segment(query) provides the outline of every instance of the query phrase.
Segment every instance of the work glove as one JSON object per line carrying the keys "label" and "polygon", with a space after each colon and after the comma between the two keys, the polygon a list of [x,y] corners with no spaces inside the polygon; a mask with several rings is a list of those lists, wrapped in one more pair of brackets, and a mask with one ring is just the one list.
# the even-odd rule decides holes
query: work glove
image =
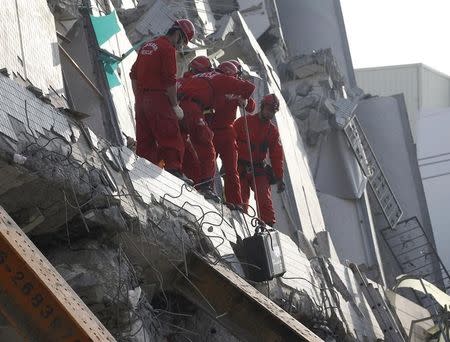
{"label": "work glove", "polygon": [[246,103],[245,109],[248,113],[252,113],[255,109],[256,108],[256,104],[254,100],[251,98],[249,98],[247,104]]}
{"label": "work glove", "polygon": [[284,192],[286,187],[284,181],[281,179],[277,181],[277,193],[279,193]]}
{"label": "work glove", "polygon": [[183,119],[184,115],[183,109],[178,105],[176,105],[172,107],[178,119],[181,120]]}

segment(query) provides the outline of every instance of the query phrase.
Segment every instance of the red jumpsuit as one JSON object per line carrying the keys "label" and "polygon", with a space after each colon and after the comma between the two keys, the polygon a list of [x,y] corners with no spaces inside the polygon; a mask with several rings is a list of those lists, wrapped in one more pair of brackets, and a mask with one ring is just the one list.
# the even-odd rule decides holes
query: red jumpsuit
{"label": "red jumpsuit", "polygon": [[133,65],[129,77],[134,80],[137,86],[136,103],[136,154],[156,164],[163,160],[166,169],[180,171],[184,152],[184,142],[181,135],[178,120],[166,93],[167,88],[175,85],[177,68],[176,63],[176,51],[165,35],[143,45],[139,51],[137,59]]}
{"label": "red jumpsuit", "polygon": [[[200,163],[198,158],[197,153],[191,141],[187,128],[185,124],[186,120],[182,120],[180,126],[185,145],[185,151],[183,160],[182,171],[188,178],[193,180],[197,184],[200,180]],[[188,78],[194,76],[195,74],[189,71],[188,71],[183,74],[183,78]],[[182,79],[178,81],[183,82]]]}
{"label": "red jumpsuit", "polygon": [[[207,122],[214,134],[213,143],[217,154],[220,155],[225,173],[224,184],[225,201],[233,204],[242,204],[241,192],[237,167],[237,162],[238,156],[235,132],[233,128],[233,123],[236,118],[236,111],[240,101],[236,98],[224,98],[216,104],[214,115],[207,115]],[[256,105],[253,99],[250,97],[245,110],[250,113],[254,111]]]}
{"label": "red jumpsuit", "polygon": [[233,95],[248,99],[253,92],[255,87],[252,83],[240,80],[215,71],[211,71],[188,78],[183,78],[178,85],[178,93],[181,99],[180,105],[185,114],[184,122],[189,132],[191,141],[197,153],[198,158],[200,162],[200,171],[199,180],[202,182],[207,182],[213,179],[215,172],[215,159],[216,155],[213,143],[213,133],[206,123],[204,114],[204,110],[213,108],[227,95]]}
{"label": "red jumpsuit", "polygon": [[[247,122],[251,148],[255,177],[257,198],[255,197],[259,207],[261,220],[270,225],[275,224],[275,216],[272,204],[270,184],[264,168],[264,161],[269,153],[271,163],[275,177],[278,181],[283,178],[283,151],[277,127],[271,121],[262,121],[257,113],[256,115],[247,115]],[[250,188],[254,191],[253,177],[251,172],[250,161],[250,157],[244,116],[235,121],[234,126],[238,147],[238,169],[240,177],[241,192],[245,210],[248,210],[248,205],[250,193]]]}

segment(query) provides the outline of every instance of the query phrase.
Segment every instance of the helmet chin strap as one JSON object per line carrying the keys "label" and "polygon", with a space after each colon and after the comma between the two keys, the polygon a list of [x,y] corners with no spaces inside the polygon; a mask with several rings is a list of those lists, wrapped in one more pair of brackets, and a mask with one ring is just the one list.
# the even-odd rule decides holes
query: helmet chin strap
{"label": "helmet chin strap", "polygon": [[176,43],[176,48],[177,50],[181,50],[183,48],[184,44],[184,40],[183,33],[182,34],[181,30],[177,30],[178,34],[178,37]]}

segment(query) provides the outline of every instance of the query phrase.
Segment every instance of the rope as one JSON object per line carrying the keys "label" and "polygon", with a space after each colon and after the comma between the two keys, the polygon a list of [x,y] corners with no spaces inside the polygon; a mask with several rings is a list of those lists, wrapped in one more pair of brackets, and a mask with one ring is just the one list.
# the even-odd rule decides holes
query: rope
{"label": "rope", "polygon": [[254,170],[252,152],[250,139],[248,127],[247,115],[244,104],[243,106],[242,104],[241,107],[243,111],[244,120],[244,124],[246,132],[246,136],[249,153],[250,162],[251,166],[252,178],[254,187],[255,199],[256,203],[257,217],[261,217],[261,215],[258,198],[259,200],[256,184],[256,178]]}

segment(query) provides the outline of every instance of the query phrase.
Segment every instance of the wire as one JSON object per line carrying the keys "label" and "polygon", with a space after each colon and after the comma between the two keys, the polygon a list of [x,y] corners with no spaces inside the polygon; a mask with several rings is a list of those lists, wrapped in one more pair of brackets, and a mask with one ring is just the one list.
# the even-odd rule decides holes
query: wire
{"label": "wire", "polygon": [[249,133],[247,116],[246,111],[244,106],[241,106],[243,111],[244,121],[244,125],[246,133],[247,144],[248,148],[250,162],[250,166],[251,170],[253,183],[254,187],[255,199],[257,212],[257,216],[260,217],[261,213],[259,205],[259,199],[258,192],[256,184],[256,175],[255,177],[253,158],[251,144]]}
{"label": "wire", "polygon": [[[184,237],[185,229],[177,230],[175,224],[166,225],[171,228],[179,242],[183,257],[184,271],[172,260],[173,251],[169,250],[158,238],[157,231],[151,228],[155,228],[160,232],[166,232],[161,226],[166,220],[173,219],[172,215],[176,216],[190,207],[200,208],[200,214],[193,223],[196,227],[193,237],[197,241],[200,252],[192,251],[205,256],[211,255],[209,251],[205,251],[200,240],[206,237],[214,244],[214,257],[208,257],[209,262],[214,263],[222,262],[228,267],[237,261],[231,261],[221,256],[220,249],[227,239],[217,234],[210,234],[203,232],[210,227],[217,227],[221,229],[222,225],[227,225],[233,228],[238,235],[232,224],[224,216],[224,204],[220,203],[219,210],[213,210],[205,211],[203,207],[185,200],[181,206],[174,210],[169,208],[168,203],[175,202],[173,199],[182,197],[187,192],[192,192],[193,188],[183,184],[176,195],[164,194],[157,203],[162,209],[162,214],[160,218],[155,220],[149,217],[145,223],[139,215],[138,201],[144,203],[134,188],[127,171],[120,171],[127,186],[128,191],[121,189],[114,194],[104,194],[103,196],[111,207],[110,199],[115,198],[120,200],[130,199],[138,218],[137,222],[138,232],[146,246],[156,246],[167,261],[203,298],[213,310],[215,310],[204,295],[189,279],[189,266],[185,258],[186,244]],[[89,163],[87,159],[77,160],[78,155],[74,157],[72,147],[69,143],[68,153],[63,154],[47,149],[53,141],[59,139],[65,143],[67,141],[59,137],[54,137],[45,141],[43,145],[39,145],[36,141],[26,146],[23,152],[27,155],[41,155],[49,169],[58,169],[68,181],[62,189],[66,211],[66,230],[69,247],[71,243],[71,238],[69,234],[69,209],[75,209],[81,216],[81,220],[86,227],[87,233],[91,232],[84,217],[83,210],[97,207],[95,199],[95,194],[99,193],[98,184],[95,184],[94,177],[101,180],[102,173],[98,169],[98,162]],[[146,251],[135,243],[127,234],[120,234],[117,241],[120,261],[121,266],[126,255],[122,248],[122,244],[128,241],[150,267],[158,282],[162,297],[168,308],[169,298],[165,291],[166,285],[162,274],[158,267],[145,255]],[[119,271],[117,290],[115,294],[108,295],[120,306],[125,297],[124,293],[129,289],[129,282],[124,278],[128,277]],[[87,199],[78,200],[79,191],[72,175],[74,167],[81,176],[78,182],[88,185],[90,192]],[[128,326],[131,326],[134,319],[140,319],[145,322],[141,314],[130,306],[122,308],[117,308],[117,315],[120,315],[120,310],[130,310],[135,318],[130,318]],[[127,333],[134,336],[144,329],[151,332],[151,327],[143,323],[134,330]],[[102,164],[107,166],[107,162],[98,148],[93,148]],[[135,232],[128,221],[122,217],[128,232]],[[258,218],[249,215],[253,226],[257,226],[260,222]],[[100,143],[104,149],[110,147],[109,143],[101,140]],[[41,169],[35,171],[42,175],[49,170]],[[258,268],[259,266],[240,262],[240,264]],[[67,188],[71,190],[73,199],[69,199]],[[259,209],[250,208],[256,215]],[[245,224],[248,228],[246,216],[243,215]],[[134,269],[130,263],[129,269]],[[216,315],[219,317],[227,313]]]}
{"label": "wire", "polygon": [[324,288],[318,286],[306,278],[300,277],[287,277],[283,276],[280,278],[290,280],[303,280],[307,282],[314,287],[320,290],[323,290]]}
{"label": "wire", "polygon": [[[234,11],[236,11],[240,9],[240,6],[226,5],[216,3],[215,2],[214,7],[219,8],[231,9]],[[210,3],[209,1],[201,0],[184,0],[185,3],[201,3],[205,4],[210,5]],[[212,13],[219,14],[224,14],[222,13],[214,12]]]}

